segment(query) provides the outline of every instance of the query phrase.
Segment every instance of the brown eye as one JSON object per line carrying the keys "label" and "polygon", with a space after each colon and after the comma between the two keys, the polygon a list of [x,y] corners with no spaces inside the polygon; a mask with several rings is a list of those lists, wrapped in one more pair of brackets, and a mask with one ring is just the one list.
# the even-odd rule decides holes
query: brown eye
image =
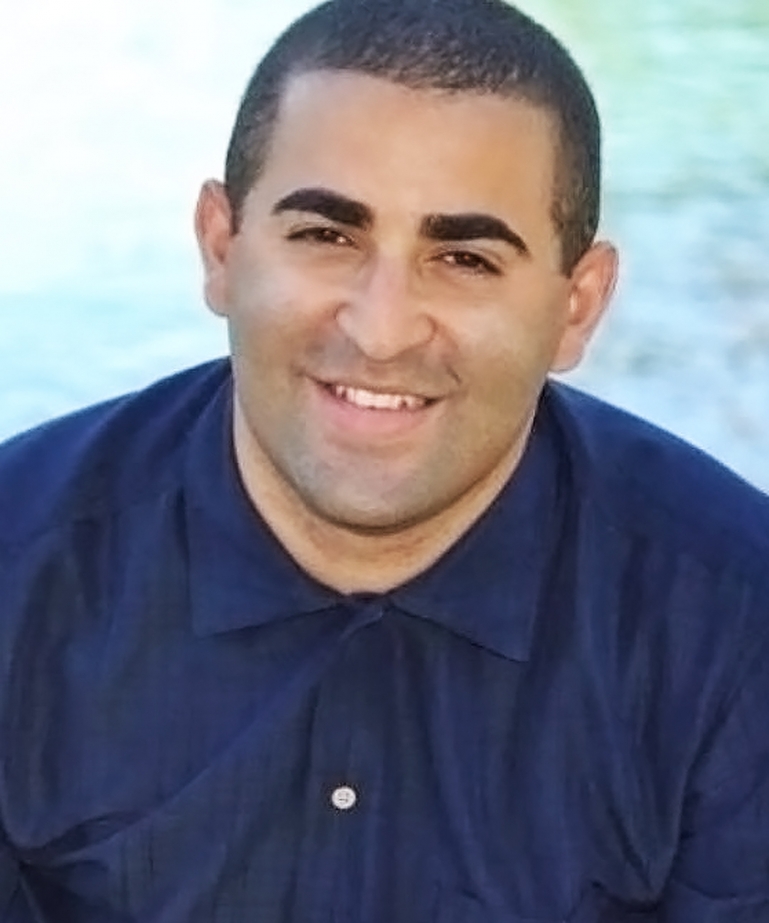
{"label": "brown eye", "polygon": [[286,236],[289,241],[302,241],[310,243],[329,245],[345,246],[351,243],[350,239],[343,234],[333,228],[322,226],[304,228],[290,233]]}
{"label": "brown eye", "polygon": [[499,271],[497,267],[488,260],[476,253],[469,251],[456,250],[442,254],[442,259],[449,264],[472,273],[481,275],[486,274],[499,275]]}

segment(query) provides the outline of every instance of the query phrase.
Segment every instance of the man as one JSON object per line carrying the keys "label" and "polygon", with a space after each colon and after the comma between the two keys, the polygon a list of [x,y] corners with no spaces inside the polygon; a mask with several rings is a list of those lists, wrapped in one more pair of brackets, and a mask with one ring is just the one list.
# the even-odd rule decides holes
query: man
{"label": "man", "polygon": [[7,921],[139,921],[147,923],[520,921],[718,923],[769,920],[769,501],[708,458],[658,430],[547,378],[576,364],[609,299],[617,269],[614,249],[594,239],[598,217],[599,131],[593,100],[576,65],[549,34],[500,0],[331,0],[296,22],[268,53],[246,90],[229,148],[225,182],[204,184],[196,215],[208,304],[229,323],[232,356],[22,435],[0,449],[0,754],[0,919]]}

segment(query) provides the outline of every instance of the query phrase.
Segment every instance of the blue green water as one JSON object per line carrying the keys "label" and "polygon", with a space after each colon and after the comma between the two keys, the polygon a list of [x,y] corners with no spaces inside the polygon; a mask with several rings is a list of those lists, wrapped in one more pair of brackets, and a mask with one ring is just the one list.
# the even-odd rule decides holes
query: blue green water
{"label": "blue green water", "polygon": [[[232,117],[248,73],[271,37],[308,3],[282,1],[279,15],[244,0],[187,0],[182,16],[175,0],[136,0],[130,5],[97,4],[96,0],[42,0],[5,17],[0,39],[0,340],[0,437],[87,402],[118,393],[225,350],[224,329],[203,309],[190,215],[200,179],[219,172]],[[750,479],[769,489],[769,4],[764,0],[646,0],[530,0],[523,6],[564,38],[594,84],[604,118],[606,160],[605,235],[617,240],[623,255],[623,277],[611,316],[582,370],[570,379],[672,429],[717,455]]]}

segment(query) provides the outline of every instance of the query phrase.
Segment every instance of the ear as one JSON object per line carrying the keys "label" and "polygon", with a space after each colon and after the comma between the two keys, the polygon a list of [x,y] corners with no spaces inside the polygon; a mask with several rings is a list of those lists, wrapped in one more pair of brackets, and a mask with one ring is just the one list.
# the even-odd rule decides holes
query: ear
{"label": "ear", "polygon": [[231,208],[223,185],[215,180],[208,180],[203,185],[200,192],[195,213],[195,231],[200,252],[204,271],[204,294],[207,304],[214,313],[226,316],[228,303],[228,257],[231,243],[234,237],[231,224]]}
{"label": "ear", "polygon": [[614,246],[604,241],[593,245],[578,262],[569,279],[568,310],[565,327],[551,369],[555,372],[566,372],[576,367],[581,360],[585,350],[609,303],[615,287],[618,273],[618,255]]}

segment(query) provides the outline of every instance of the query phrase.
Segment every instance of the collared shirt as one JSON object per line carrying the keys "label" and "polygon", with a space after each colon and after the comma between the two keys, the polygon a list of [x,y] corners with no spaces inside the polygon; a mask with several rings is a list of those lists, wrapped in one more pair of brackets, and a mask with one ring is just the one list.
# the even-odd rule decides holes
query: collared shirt
{"label": "collared shirt", "polygon": [[740,923],[769,921],[769,500],[696,451],[627,415],[561,385],[547,385],[526,452],[511,481],[483,516],[434,567],[388,594],[343,596],[309,578],[287,554],[252,507],[237,476],[231,444],[231,376],[226,361],[182,373],[145,391],[46,425],[0,447],[0,919],[5,923],[378,923]]}

